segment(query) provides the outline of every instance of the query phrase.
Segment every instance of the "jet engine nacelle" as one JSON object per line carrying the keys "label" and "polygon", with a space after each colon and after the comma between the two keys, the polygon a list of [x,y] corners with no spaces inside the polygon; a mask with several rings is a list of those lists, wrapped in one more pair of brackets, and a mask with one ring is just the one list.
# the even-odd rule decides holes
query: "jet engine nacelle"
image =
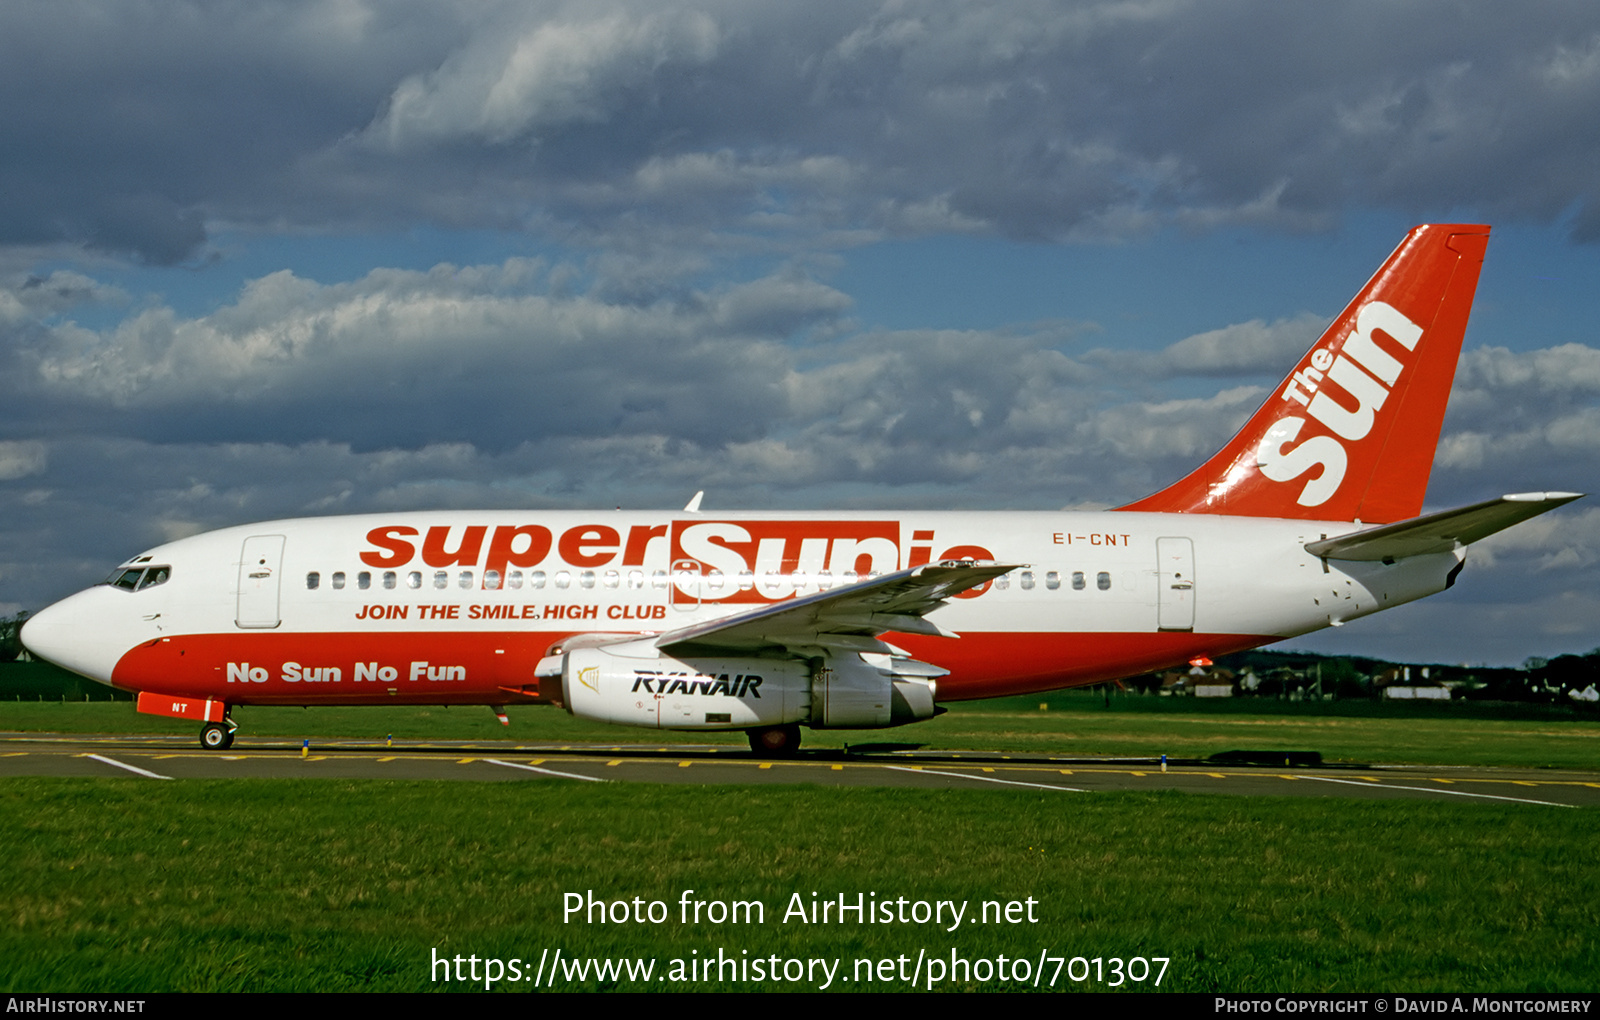
{"label": "jet engine nacelle", "polygon": [[[574,649],[566,653],[562,677],[564,704],[573,715],[592,720],[653,728],[708,730],[730,730],[777,726],[806,720],[810,708],[810,669],[803,661],[779,658],[680,658],[661,656],[647,641],[627,644]],[[628,653],[648,649],[649,657]]]}
{"label": "jet engine nacelle", "polygon": [[745,730],[804,723],[813,728],[883,728],[930,718],[936,714],[934,678],[944,671],[905,657],[844,652],[810,660],[776,657],[664,657],[648,640],[570,649],[564,654],[561,671],[562,701],[572,715],[597,721],[651,728],[690,730]]}

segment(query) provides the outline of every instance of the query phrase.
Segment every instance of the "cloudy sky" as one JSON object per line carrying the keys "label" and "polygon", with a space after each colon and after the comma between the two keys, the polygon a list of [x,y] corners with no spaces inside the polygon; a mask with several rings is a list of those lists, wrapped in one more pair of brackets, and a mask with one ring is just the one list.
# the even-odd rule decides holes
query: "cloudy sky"
{"label": "cloudy sky", "polygon": [[[1160,488],[1223,443],[1410,227],[1425,221],[1491,222],[1495,227],[1428,497],[1437,509],[1525,489],[1597,489],[1600,443],[1600,11],[1589,1],[1514,5],[1398,0],[1292,5],[1270,0],[1080,2],[424,2],[361,0],[61,0],[0,4],[0,611],[42,608],[145,546],[200,530],[279,516],[436,507],[677,507],[703,487],[708,508],[1110,507]],[[1501,663],[1600,646],[1600,507],[1584,501],[1486,543],[1454,591],[1293,646],[1410,659]]]}

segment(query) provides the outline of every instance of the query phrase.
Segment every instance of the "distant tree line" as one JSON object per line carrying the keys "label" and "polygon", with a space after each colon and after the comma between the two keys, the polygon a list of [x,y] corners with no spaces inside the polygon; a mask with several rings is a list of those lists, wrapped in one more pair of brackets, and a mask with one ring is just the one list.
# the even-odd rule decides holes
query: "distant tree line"
{"label": "distant tree line", "polygon": [[11,617],[0,618],[0,663],[13,662],[20,656],[23,650],[20,639],[21,626],[30,614],[23,612]]}
{"label": "distant tree line", "polygon": [[[1530,656],[1520,667],[1469,666],[1446,664],[1410,664],[1410,683],[1444,683],[1457,688],[1457,697],[1473,700],[1591,705],[1600,699],[1600,647],[1587,653],[1561,655],[1551,659]],[[1260,696],[1279,696],[1294,687],[1306,687],[1320,670],[1321,689],[1340,698],[1376,697],[1381,677],[1407,665],[1358,657],[1325,657],[1314,654],[1257,649],[1218,658],[1217,663],[1239,673],[1252,669],[1261,680],[1254,693]]]}
{"label": "distant tree line", "polygon": [[[1572,700],[1593,701],[1600,693],[1600,647],[1583,654],[1565,654],[1549,660],[1530,658],[1519,671],[1504,671],[1471,696],[1492,700],[1529,701],[1552,703],[1566,703]],[[1580,698],[1585,692],[1591,692],[1590,697]]]}

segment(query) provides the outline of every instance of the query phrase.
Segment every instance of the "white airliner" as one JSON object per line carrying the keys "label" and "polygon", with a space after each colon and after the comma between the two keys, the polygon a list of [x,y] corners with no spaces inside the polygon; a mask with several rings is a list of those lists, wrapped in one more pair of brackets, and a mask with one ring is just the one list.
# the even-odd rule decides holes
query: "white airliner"
{"label": "white airliner", "polygon": [[103,583],[48,607],[25,623],[22,640],[38,656],[138,696],[138,710],[200,722],[203,747],[230,746],[235,705],[476,704],[553,704],[583,718],[672,730],[746,730],[756,753],[793,753],[801,728],[884,728],[935,716],[938,702],[1051,690],[1129,676],[1335,626],[1451,587],[1463,567],[1465,545],[1579,497],[1570,493],[1524,493],[1418,517],[1489,232],[1483,225],[1432,225],[1416,227],[1236,436],[1199,469],[1161,492],[1107,512],[706,513],[695,499],[683,512],[426,512],[285,520],[231,528],[165,544],[126,561]]}

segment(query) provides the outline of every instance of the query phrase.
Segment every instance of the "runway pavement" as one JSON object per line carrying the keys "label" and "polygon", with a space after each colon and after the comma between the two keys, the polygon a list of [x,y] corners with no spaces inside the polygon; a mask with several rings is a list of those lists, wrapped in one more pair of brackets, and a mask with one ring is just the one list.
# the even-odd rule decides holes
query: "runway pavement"
{"label": "runway pavement", "polygon": [[1112,791],[1176,791],[1199,794],[1472,800],[1483,803],[1517,803],[1555,807],[1600,807],[1600,772],[1513,769],[1383,766],[1300,767],[1290,764],[1220,765],[1213,762],[1067,758],[990,752],[852,751],[820,750],[785,760],[763,760],[729,746],[592,744],[540,745],[509,742],[328,741],[309,748],[273,738],[243,738],[228,752],[207,752],[172,737],[0,733],[0,777],[37,776],[128,777],[152,781],[225,778],[256,778],[578,782],[632,782],[698,784],[799,784],[902,787],[928,789],[1015,789],[1073,796]]}

